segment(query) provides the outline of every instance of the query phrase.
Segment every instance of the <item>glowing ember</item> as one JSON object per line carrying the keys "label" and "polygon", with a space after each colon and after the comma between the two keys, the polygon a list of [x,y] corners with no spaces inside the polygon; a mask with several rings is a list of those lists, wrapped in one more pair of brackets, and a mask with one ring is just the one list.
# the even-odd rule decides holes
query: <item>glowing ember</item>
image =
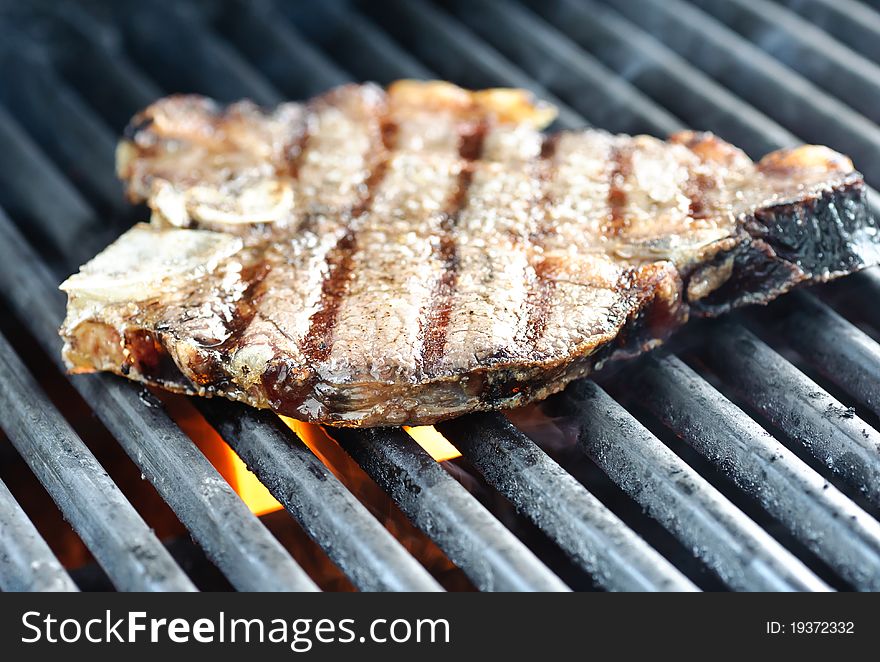
{"label": "glowing ember", "polygon": [[337,477],[344,482],[348,475],[347,467],[352,461],[345,452],[324,430],[321,426],[278,415],[281,419]]}
{"label": "glowing ember", "polygon": [[[156,394],[162,399],[169,413],[181,428],[194,442],[247,505],[258,516],[281,509],[281,505],[194,407],[184,398],[156,390]],[[330,438],[321,426],[303,422],[284,416],[279,416],[338,478],[348,485],[352,481],[350,467],[354,463],[344,451]],[[404,428],[409,435],[438,462],[460,457],[460,453],[444,436],[431,426]]]}
{"label": "glowing ember", "polygon": [[189,436],[223,477],[241,498],[253,513],[261,515],[281,509],[281,505],[262,484],[239,457],[190,403],[184,398],[156,390],[155,392],[163,401],[169,413],[182,430]]}
{"label": "glowing ember", "polygon": [[277,501],[233,450],[218,436],[216,444],[202,436],[197,439],[196,443],[207,457],[254,514],[261,515],[281,509],[281,504]]}
{"label": "glowing ember", "polygon": [[[341,463],[339,453],[344,453],[320,426],[300,421],[284,416],[279,416],[321,460],[336,473]],[[433,426],[403,427],[415,441],[437,461],[441,462],[459,457],[461,453],[438,431]]]}
{"label": "glowing ember", "polygon": [[418,427],[404,427],[405,431],[426,451],[437,461],[440,462],[453,459],[461,456],[461,454],[443,435],[432,426],[420,426]]}
{"label": "glowing ember", "polygon": [[233,478],[229,482],[242,499],[256,516],[275,511],[282,508],[281,504],[274,498],[268,490],[248,468],[232,449],[228,449],[232,466]]}

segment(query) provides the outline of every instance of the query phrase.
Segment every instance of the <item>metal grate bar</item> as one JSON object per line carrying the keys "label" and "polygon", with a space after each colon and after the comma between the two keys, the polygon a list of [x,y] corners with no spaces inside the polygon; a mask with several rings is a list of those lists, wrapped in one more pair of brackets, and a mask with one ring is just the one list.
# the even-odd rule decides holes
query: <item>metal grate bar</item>
{"label": "metal grate bar", "polygon": [[610,590],[696,590],[695,586],[665,559],[630,529],[542,450],[499,414],[473,414],[439,424],[438,429],[449,438],[489,483],[510,500],[516,508],[549,536],[581,567],[591,574],[598,585]]}
{"label": "metal grate bar", "polygon": [[[445,5],[455,12],[457,16],[502,53],[556,94],[565,99],[592,123],[616,132],[637,133],[647,126],[653,134],[666,136],[680,127],[680,122],[665,110],[660,108],[626,81],[613,75],[607,68],[529,11],[506,0],[452,0]],[[536,52],[542,54],[541,58],[533,57]]]}
{"label": "metal grate bar", "polygon": [[880,62],[880,13],[857,0],[775,0],[800,14],[852,48],[876,62]]}
{"label": "metal grate bar", "polygon": [[267,3],[233,3],[225,6],[227,11],[221,12],[217,20],[218,28],[275,86],[290,98],[306,98],[324,92],[331,87],[349,82],[347,74],[307,45],[294,27],[290,25],[284,17]]}
{"label": "metal grate bar", "polygon": [[864,494],[875,507],[880,507],[880,433],[872,428],[755,336],[744,328],[730,325],[720,325],[702,354],[707,362],[739,396],[792,439],[800,443],[815,457]]}
{"label": "metal grate bar", "polygon": [[626,492],[700,558],[732,589],[746,591],[826,591],[830,588],[667,447],[598,386],[586,379],[570,386],[559,402],[554,403],[554,413],[572,418],[577,426],[578,444],[585,453]]}
{"label": "metal grate bar", "polygon": [[810,364],[816,367],[822,375],[868,406],[874,413],[880,416],[880,346],[873,339],[816,298],[806,293],[795,293],[786,302],[785,314],[782,320],[786,343],[797,351]]}
{"label": "metal grate bar", "polygon": [[122,590],[152,591],[157,590],[195,591],[193,585],[78,436],[42,392],[34,379],[4,337],[0,334],[0,416],[7,436],[116,586]]}
{"label": "metal grate bar", "polygon": [[0,480],[0,589],[6,592],[27,591],[69,592],[78,591],[77,587],[8,489],[4,483]]}
{"label": "metal grate bar", "polygon": [[331,435],[383,489],[391,495],[407,516],[435,542],[458,567],[462,569],[481,591],[567,591],[567,587],[518,539],[401,429],[352,430],[339,428],[330,430]]}
{"label": "metal grate bar", "polygon": [[[106,374],[70,380],[119,443],[174,511],[206,553],[236,588],[243,590],[314,590],[314,585],[267,529],[252,513],[209,462],[168,416],[158,402],[145,390]],[[8,302],[60,370],[64,369],[60,357],[60,339],[57,333],[64,311],[64,297],[55,284],[56,280],[0,210],[0,277]]]}
{"label": "metal grate bar", "polygon": [[[49,272],[48,268],[37,255],[2,209],[0,209],[0,280],[3,288],[4,300],[22,320],[56,365],[61,366],[60,352],[61,340],[57,331],[63,316],[65,305],[64,296],[57,286],[58,279]],[[75,386],[82,380],[70,379]]]}
{"label": "metal grate bar", "polygon": [[858,315],[864,318],[875,330],[880,331],[880,308],[874,303],[880,300],[880,270],[876,267],[853,275],[848,279],[851,283],[851,287],[847,287],[848,283],[836,282],[830,285],[831,291],[838,295],[843,293],[843,300],[857,307]]}
{"label": "metal grate bar", "polygon": [[818,556],[858,589],[877,590],[880,586],[880,524],[799,459],[738,408],[674,356],[648,355],[641,363],[642,368],[630,382],[634,387],[633,394],[675,433],[730,478]]}
{"label": "metal grate bar", "polygon": [[789,10],[766,0],[689,0],[721,21],[778,60],[820,86],[827,93],[835,95],[872,120],[877,121],[880,117],[876,102],[880,92],[880,70],[876,65],[831,36],[823,30]]}
{"label": "metal grate bar", "polygon": [[[72,180],[93,200],[97,199],[105,205],[104,210],[118,213],[131,208],[124,200],[120,183],[116,177],[113,160],[115,141],[109,129],[87,109],[76,93],[66,86],[60,85],[47,60],[45,53],[34,53],[31,45],[16,49],[16,54],[5,57],[0,70],[4,83],[0,90],[0,100],[42,148],[65,173],[68,180]],[[65,130],[59,131],[61,125]]]}
{"label": "metal grate bar", "polygon": [[[408,52],[401,49],[378,27],[351,8],[343,8],[324,3],[319,7],[309,7],[309,21],[294,15],[289,17],[298,25],[303,24],[303,31],[310,41],[338,61],[356,78],[362,80],[374,80],[384,85],[401,78],[431,79],[432,74]],[[283,4],[289,15],[296,13],[297,5]]]}
{"label": "metal grate bar", "polygon": [[[127,3],[118,11],[124,30],[126,48],[138,64],[145,69],[166,89],[173,92],[199,92],[223,101],[232,101],[248,97],[257,103],[269,106],[280,103],[281,97],[268,81],[241,58],[230,45],[213,33],[194,13],[190,7],[163,3],[150,3],[139,5]],[[186,62],[188,66],[180,67],[179,62]]]}
{"label": "metal grate bar", "polygon": [[108,241],[112,234],[109,227],[98,228],[98,223],[88,204],[39,149],[16,124],[4,109],[0,106],[0,152],[4,156],[0,163],[0,200],[8,211],[32,224],[40,234],[48,239],[56,251],[70,250],[78,261],[90,258],[91,247],[82,245],[81,240],[84,236],[93,237],[97,243],[105,237]]}
{"label": "metal grate bar", "polygon": [[[447,79],[470,88],[484,87],[488,81],[529,90],[538,97],[554,104],[559,110],[557,125],[568,128],[583,126],[584,122],[575,111],[545,88],[524,74],[505,58],[453,18],[420,0],[390,0],[383,3],[366,3],[362,10],[378,21],[405,48],[419,57],[421,61]],[[423,38],[430,33],[431,39]]]}
{"label": "metal grate bar", "polygon": [[442,589],[427,572],[342,484],[316,456],[272,413],[225,401],[199,399],[193,403],[247,464],[269,490],[294,516],[308,533],[359,589],[373,591],[438,591]]}
{"label": "metal grate bar", "polygon": [[663,39],[665,43],[727,88],[785,126],[797,127],[797,134],[804,139],[830,145],[850,155],[874,181],[880,181],[880,130],[875,124],[836,99],[831,97],[802,77],[700,10],[679,0],[632,0],[612,5],[637,24]]}
{"label": "metal grate bar", "polygon": [[624,77],[655,101],[672,111],[679,117],[687,119],[697,128],[710,128],[720,135],[735,138],[739,147],[756,158],[784,145],[793,145],[799,142],[795,136],[722,86],[668,48],[609,8],[594,2],[583,3],[572,0],[556,0],[552,2],[528,1],[548,21],[583,47],[588,49],[605,64]]}
{"label": "metal grate bar", "polygon": [[42,40],[43,45],[51,49],[52,62],[56,69],[87,102],[91,107],[103,109],[106,120],[114,130],[121,130],[133,115],[162,94],[157,86],[141,72],[134,67],[122,51],[119,35],[115,31],[101,24],[92,17],[79,4],[69,3],[61,9],[54,24],[60,34],[49,42]]}

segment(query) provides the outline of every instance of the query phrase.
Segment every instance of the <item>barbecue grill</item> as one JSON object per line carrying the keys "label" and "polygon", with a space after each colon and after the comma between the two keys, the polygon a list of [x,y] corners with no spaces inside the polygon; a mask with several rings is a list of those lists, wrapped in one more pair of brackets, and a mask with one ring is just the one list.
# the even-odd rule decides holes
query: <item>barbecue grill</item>
{"label": "barbecue grill", "polygon": [[[880,313],[880,279],[876,269],[714,322],[692,323],[667,349],[607,370],[526,411],[465,416],[436,426],[463,457],[438,463],[402,429],[326,430],[325,453],[274,415],[222,400],[192,400],[193,406],[289,512],[257,517],[184,429],[165,398],[112,375],[61,377],[59,327],[66,305],[57,283],[147,212],[130,209],[112,170],[115,141],[132,114],[166,92],[199,92],[228,102],[246,96],[261,104],[306,98],[345,81],[440,77],[467,87],[521,86],[560,106],[559,128],[595,125],[615,132],[665,134],[686,127],[714,131],[754,156],[798,142],[819,142],[851,155],[870,185],[880,185],[880,13],[853,0],[628,0],[613,2],[487,0],[293,3],[168,1],[145,3],[3,3],[0,18],[0,385],[0,425],[10,443],[0,449],[0,586],[5,590],[70,590],[114,587],[120,590],[314,590],[342,585],[360,590],[830,590],[880,590]],[[61,563],[59,544],[36,515],[47,493],[90,556],[77,566]],[[156,493],[135,501],[145,486],[99,461],[121,448]],[[167,513],[190,536],[162,537],[152,520]],[[350,464],[371,490],[358,490],[331,459]],[[366,493],[391,497],[380,507]],[[880,195],[869,192],[875,214]]]}

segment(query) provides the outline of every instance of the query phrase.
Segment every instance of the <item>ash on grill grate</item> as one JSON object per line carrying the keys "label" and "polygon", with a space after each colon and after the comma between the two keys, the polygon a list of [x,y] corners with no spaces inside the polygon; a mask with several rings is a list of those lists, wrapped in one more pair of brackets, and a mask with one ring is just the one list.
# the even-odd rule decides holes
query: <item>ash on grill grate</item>
{"label": "ash on grill grate", "polygon": [[[288,511],[256,517],[175,421],[176,410],[107,375],[71,378],[79,402],[101,420],[90,427],[68,406],[56,406],[41,393],[60,383],[56,329],[64,306],[55,284],[134,219],[113,175],[113,145],[129,116],[161,93],[198,91],[227,101],[246,96],[265,104],[309,96],[347,80],[438,76],[469,87],[522,86],[560,106],[559,126],[597,125],[610,130],[662,134],[684,126],[715,131],[755,156],[801,139],[821,142],[851,154],[872,185],[880,180],[879,135],[866,94],[880,83],[876,37],[880,32],[880,13],[851,0],[845,13],[829,1],[630,0],[624,3],[553,0],[330,2],[306,10],[294,3],[160,2],[59,5],[41,3],[0,13],[0,150],[0,208],[0,266],[4,303],[20,324],[2,326],[14,346],[0,341],[3,427],[41,481],[14,483],[0,470],[16,499],[0,483],[0,546],[47,568],[18,576],[0,564],[0,588],[83,587],[106,580],[96,565],[65,573],[52,556],[82,565],[50,538],[33,505],[52,496],[118,588],[233,587],[239,589],[329,589],[550,588],[659,589],[816,590],[875,587],[880,568],[880,433],[876,432],[880,322],[869,302],[878,290],[876,272],[827,287],[821,298],[798,296],[738,320],[689,330],[670,351],[579,384],[529,412],[468,417],[439,426],[464,457],[438,465],[400,430],[330,433],[334,438],[292,430],[268,413],[203,400],[193,403]],[[89,502],[63,490],[45,469],[61,461],[44,430],[52,430],[70,454],[102,475],[87,446],[105,459],[127,454],[167,504],[177,533],[184,527],[198,544],[142,537],[156,560],[132,574],[135,554],[100,527],[101,508],[112,507],[135,535],[146,535],[132,505],[144,506],[118,469],[95,485]],[[100,449],[92,430],[100,428],[110,449]],[[30,415],[43,427],[21,424]]]}

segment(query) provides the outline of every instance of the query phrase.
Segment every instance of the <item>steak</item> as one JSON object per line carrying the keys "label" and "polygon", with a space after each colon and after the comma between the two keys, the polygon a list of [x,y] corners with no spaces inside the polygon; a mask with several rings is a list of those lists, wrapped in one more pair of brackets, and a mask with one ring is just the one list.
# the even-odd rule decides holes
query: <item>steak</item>
{"label": "steak", "polygon": [[880,261],[876,222],[867,212],[863,179],[849,159],[825,147],[807,146],[777,151],[754,163],[742,151],[708,133],[682,132],[665,141],[586,130],[543,134],[554,110],[517,90],[466,91],[447,83],[402,81],[385,90],[370,84],[344,86],[304,104],[288,103],[266,110],[244,101],[224,108],[197,95],[162,98],[133,119],[118,150],[118,169],[132,200],[150,204],[152,221],[132,228],[62,285],[70,300],[62,331],[65,359],[73,372],[109,371],[175,391],[238,400],[300,419],[341,426],[425,425],[471,411],[514,407],[545,397],[614,358],[631,356],[658,345],[691,315],[717,315],[742,304],[766,302],[797,285],[837,277]]}

